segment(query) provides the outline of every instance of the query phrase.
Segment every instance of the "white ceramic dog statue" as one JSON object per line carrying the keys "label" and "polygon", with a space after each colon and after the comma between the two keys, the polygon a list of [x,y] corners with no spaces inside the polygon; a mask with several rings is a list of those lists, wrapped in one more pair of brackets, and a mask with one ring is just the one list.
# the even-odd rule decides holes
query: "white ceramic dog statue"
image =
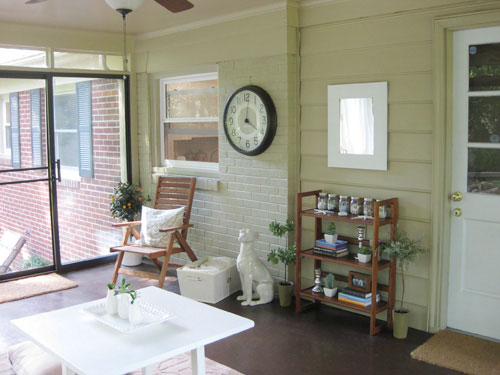
{"label": "white ceramic dog statue", "polygon": [[[237,258],[237,268],[240,274],[243,295],[237,297],[237,300],[243,301],[241,304],[245,306],[249,305],[251,306],[268,303],[272,301],[274,296],[273,287],[273,279],[270,272],[261,260],[257,256],[253,250],[253,242],[257,240],[258,234],[248,229],[242,229],[238,239],[240,243],[240,252]],[[253,292],[253,287],[254,283],[256,284],[254,296]],[[259,299],[253,300],[254,297]]]}

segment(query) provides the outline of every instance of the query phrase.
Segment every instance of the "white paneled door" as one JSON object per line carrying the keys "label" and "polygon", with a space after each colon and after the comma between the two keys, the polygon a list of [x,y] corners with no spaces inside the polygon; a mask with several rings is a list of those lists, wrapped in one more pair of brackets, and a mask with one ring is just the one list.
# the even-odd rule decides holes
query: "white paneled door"
{"label": "white paneled door", "polygon": [[448,306],[448,327],[500,340],[500,135],[500,26],[480,29],[459,31],[454,33],[453,51],[453,145],[451,207],[451,237]]}

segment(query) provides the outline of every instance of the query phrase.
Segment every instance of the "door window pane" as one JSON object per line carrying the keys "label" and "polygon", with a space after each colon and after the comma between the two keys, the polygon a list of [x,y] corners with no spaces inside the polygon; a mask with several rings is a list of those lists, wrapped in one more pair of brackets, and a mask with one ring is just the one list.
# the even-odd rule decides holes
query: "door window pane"
{"label": "door window pane", "polygon": [[474,193],[483,193],[500,195],[500,149],[472,148],[468,148],[468,186],[467,191]]}
{"label": "door window pane", "polygon": [[469,97],[469,118],[468,123],[469,131],[468,136],[469,142],[500,143],[500,96],[490,96],[486,97],[482,96],[480,97]]}
{"label": "door window pane", "polygon": [[491,43],[493,44],[471,45],[469,47],[469,91],[483,91],[500,90],[500,43]]}

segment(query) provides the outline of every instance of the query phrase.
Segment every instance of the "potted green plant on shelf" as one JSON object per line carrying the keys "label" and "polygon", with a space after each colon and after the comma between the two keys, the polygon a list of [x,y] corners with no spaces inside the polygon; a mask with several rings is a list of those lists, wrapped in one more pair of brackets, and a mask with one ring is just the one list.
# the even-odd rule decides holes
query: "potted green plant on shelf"
{"label": "potted green plant on shelf", "polygon": [[326,242],[333,244],[335,244],[337,240],[338,236],[338,234],[336,234],[336,229],[335,224],[334,222],[330,222],[328,226],[328,230],[326,234],[324,236]]}
{"label": "potted green plant on shelf", "polygon": [[405,282],[405,271],[407,271],[410,264],[417,259],[419,255],[428,249],[421,247],[421,241],[410,239],[405,232],[401,232],[396,236],[396,240],[391,242],[385,247],[384,252],[391,258],[396,259],[401,270],[402,282],[402,291],[400,307],[394,310],[393,325],[393,334],[395,338],[402,339],[407,337],[409,314],[409,310],[404,308]]}
{"label": "potted green plant on shelf", "polygon": [[281,224],[275,220],[270,223],[269,228],[270,232],[275,236],[279,238],[286,237],[287,239],[287,246],[273,249],[271,251],[268,255],[267,260],[273,264],[283,263],[285,267],[285,277],[284,281],[279,282],[278,287],[279,292],[280,304],[283,307],[290,307],[293,288],[293,283],[288,280],[288,266],[296,263],[296,248],[295,244],[291,245],[288,245],[288,234],[294,230],[295,226],[294,222],[288,218],[285,224]]}
{"label": "potted green plant on shelf", "polygon": [[337,292],[338,288],[335,287],[335,279],[333,274],[329,273],[323,280],[324,284],[323,291],[326,297],[334,297]]}
{"label": "potted green plant on shelf", "polygon": [[371,260],[372,253],[370,248],[366,246],[362,246],[358,252],[357,255],[358,261],[362,263],[369,263]]}

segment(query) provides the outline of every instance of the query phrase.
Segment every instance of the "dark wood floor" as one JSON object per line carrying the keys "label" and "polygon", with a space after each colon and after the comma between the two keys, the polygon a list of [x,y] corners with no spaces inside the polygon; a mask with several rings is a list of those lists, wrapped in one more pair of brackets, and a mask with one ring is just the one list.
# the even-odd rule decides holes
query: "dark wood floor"
{"label": "dark wood floor", "polygon": [[[253,307],[242,307],[232,295],[214,306],[246,317],[255,321],[255,325],[253,329],[207,346],[206,353],[208,357],[233,368],[247,375],[362,374],[366,375],[375,374],[457,374],[454,372],[414,360],[410,356],[410,352],[429,338],[429,333],[410,329],[408,340],[397,340],[392,337],[390,332],[384,332],[374,337],[369,337],[369,319],[363,316],[324,306],[299,314],[295,313],[293,308],[281,308],[277,300],[270,304]],[[104,297],[106,293],[105,285],[109,282],[112,271],[112,264],[81,271],[75,271],[63,275],[79,283],[77,288],[30,298],[18,301],[0,304],[0,350],[4,350],[9,346],[26,339],[9,323],[12,319],[52,310]],[[136,288],[155,284],[151,281],[131,278]],[[178,282],[166,282],[165,289],[178,292]]]}

